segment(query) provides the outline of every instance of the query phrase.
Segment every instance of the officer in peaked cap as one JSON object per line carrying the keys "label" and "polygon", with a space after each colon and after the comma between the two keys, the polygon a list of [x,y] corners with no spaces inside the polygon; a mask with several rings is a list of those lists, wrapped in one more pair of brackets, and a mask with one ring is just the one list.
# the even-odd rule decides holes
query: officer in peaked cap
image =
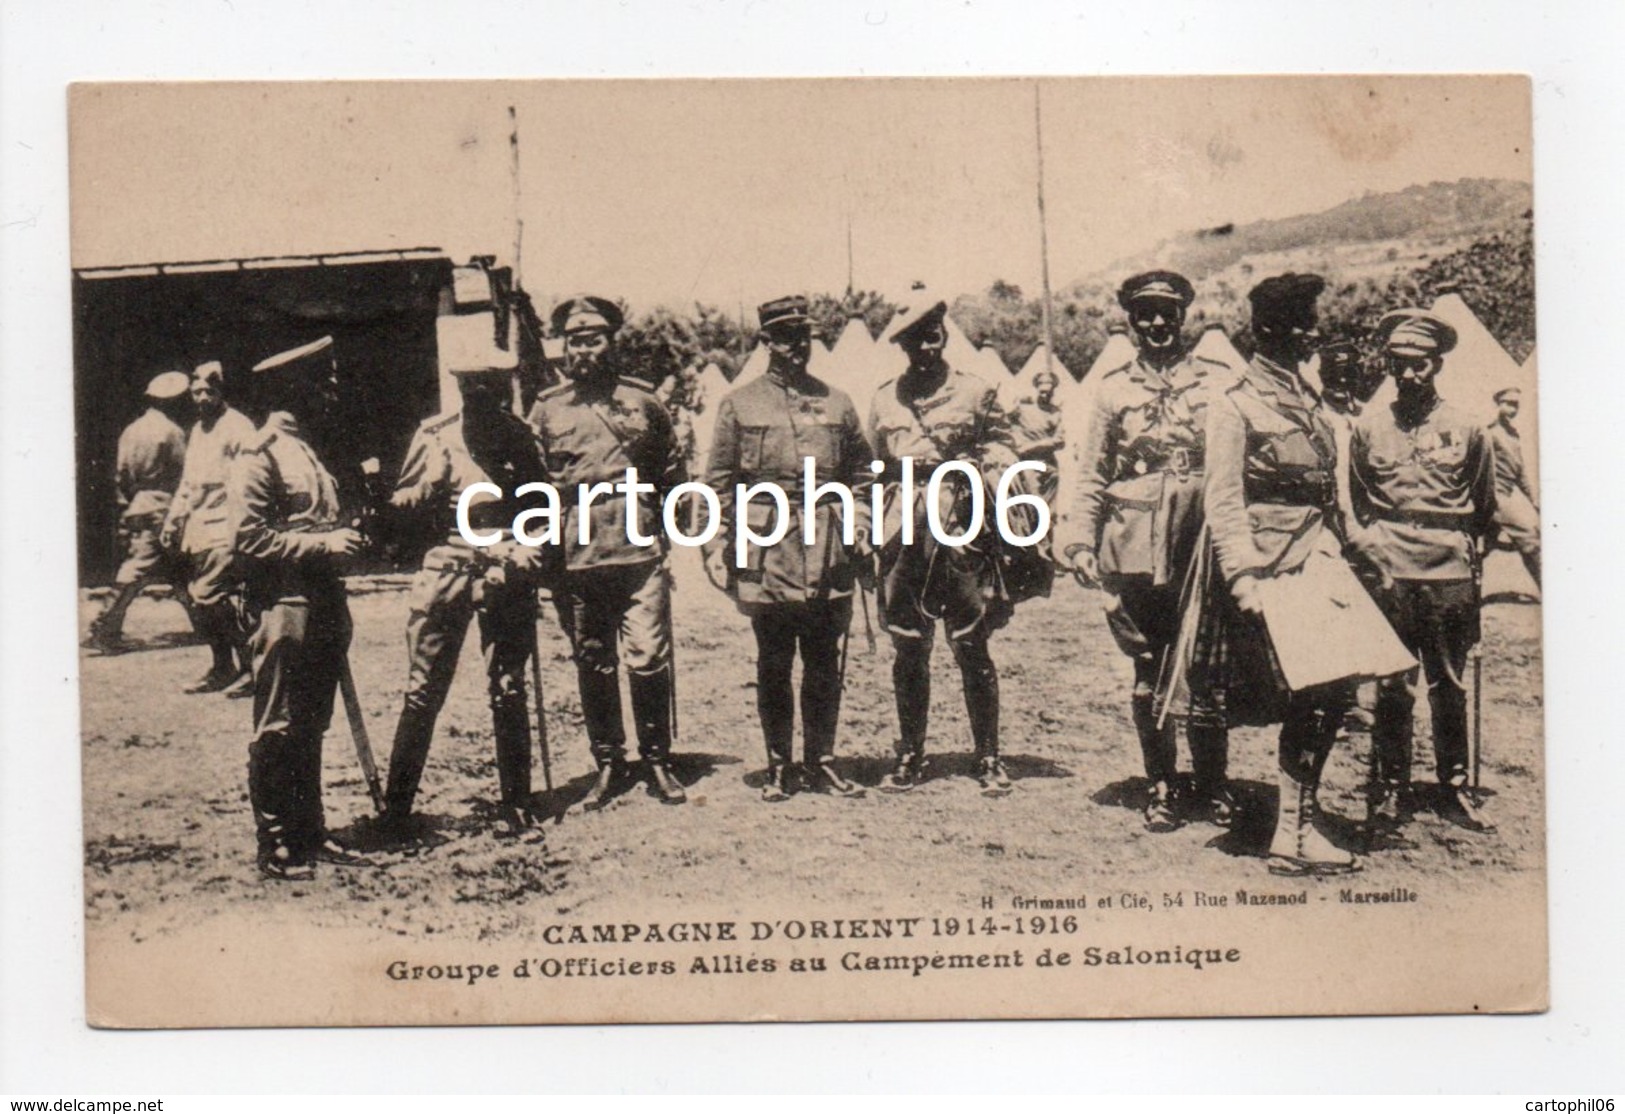
{"label": "officer in peaked cap", "polygon": [[176,581],[177,597],[191,604],[183,589],[184,577],[176,562],[168,559],[161,543],[162,525],[182,476],[187,437],[177,418],[182,414],[189,382],[187,374],[170,370],[152,378],[145,389],[146,410],[120,433],[116,450],[115,491],[120,511],[118,533],[123,559],[114,579],[114,597],[109,606],[91,623],[89,645],[108,653],[123,647],[122,628],[126,612],[146,585],[165,576]]}
{"label": "officer in peaked cap", "polygon": [[[807,373],[812,336],[805,297],[789,295],[759,306],[760,335],[770,357],[766,372],[730,392],[719,404],[705,483],[717,493],[726,527],[705,549],[711,576],[750,618],[757,645],[757,706],[769,760],[762,799],[772,802],[785,801],[795,789],[792,779],[795,706],[792,672],[798,648],[802,659],[801,705],[806,773],[816,789],[848,797],[863,796],[863,790],[838,774],[833,763],[842,688],[842,641],[851,618],[856,561],[870,559],[868,500],[853,499],[850,524],[840,499],[830,496],[816,503],[813,542],[807,542],[803,523],[805,459],[815,460],[817,484],[841,484],[860,492],[871,482],[869,447],[850,397]],[[789,495],[790,527],[777,545],[749,550],[745,569],[733,566],[736,484],[777,483]],[[843,525],[853,529],[854,545],[843,543]]]}
{"label": "officer in peaked cap", "polygon": [[[1496,501],[1493,452],[1485,428],[1439,396],[1435,381],[1458,336],[1452,326],[1426,310],[1407,308],[1386,314],[1376,329],[1397,390],[1393,403],[1366,411],[1355,424],[1349,448],[1353,511],[1358,524],[1350,538],[1352,547],[1377,570],[1383,585],[1377,598],[1394,630],[1419,661],[1427,686],[1438,780],[1445,793],[1443,814],[1461,827],[1478,831],[1490,830],[1468,787],[1468,730],[1465,686],[1467,659],[1479,636],[1479,589],[1476,572],[1481,547],[1493,532]],[[1372,738],[1374,760],[1373,815],[1378,822],[1399,823],[1408,817],[1416,669],[1380,680]]]}
{"label": "officer in peaked cap", "polygon": [[1532,579],[1539,587],[1541,580],[1541,544],[1539,530],[1539,517],[1534,490],[1524,463],[1521,436],[1514,422],[1521,408],[1521,391],[1514,386],[1497,391],[1493,396],[1498,415],[1487,429],[1493,447],[1496,474],[1497,520],[1502,532],[1518,552]]}
{"label": "officer in peaked cap", "polygon": [[321,797],[322,746],[353,631],[341,574],[345,560],[362,550],[362,534],[346,525],[337,484],[309,442],[307,430],[330,420],[337,403],[337,372],[330,336],[268,358],[253,368],[267,415],[261,427],[241,448],[228,467],[227,493],[234,555],[242,571],[253,668],[253,737],[249,750],[249,794],[257,828],[259,868],[267,877],[278,880],[308,880],[319,861],[344,866],[364,863],[327,833]]}
{"label": "officer in peaked cap", "polygon": [[189,694],[225,690],[230,697],[251,695],[251,673],[246,633],[242,630],[227,503],[226,475],[230,460],[255,433],[254,425],[242,412],[229,405],[224,394],[224,372],[220,361],[208,361],[195,368],[189,390],[198,416],[188,438],[181,481],[164,524],[161,541],[166,549],[178,546],[191,574],[188,590],[200,628],[210,645],[212,661],[209,671],[185,689]]}
{"label": "officer in peaked cap", "polygon": [[[940,545],[929,529],[924,478],[945,461],[964,461],[976,467],[986,489],[1018,458],[1014,435],[993,386],[945,361],[947,302],[918,287],[907,298],[884,335],[907,353],[908,369],[880,385],[868,415],[871,442],[884,468],[884,542],[879,554],[881,621],[894,643],[893,679],[900,729],[896,764],[879,786],[885,792],[909,791],[922,779],[930,702],[930,661],[937,622],[942,621],[961,679],[982,793],[994,797],[1007,795],[1012,787],[1000,755],[998,671],[987,646],[991,637],[1013,614],[1014,601],[998,572],[993,540],[985,529],[975,542],[956,549]],[[970,498],[968,483],[944,483],[940,520],[949,532],[960,532]],[[911,458],[917,478],[910,502],[902,482],[902,460]],[[904,545],[899,532],[905,515],[912,523],[913,543]]]}
{"label": "officer in peaked cap", "polygon": [[1054,400],[1060,381],[1056,373],[1046,368],[1033,377],[1033,395],[1018,399],[1011,409],[1009,417],[1021,458],[1042,462],[1046,469],[1039,479],[1039,492],[1053,509],[1059,487],[1059,457],[1067,442],[1062,411]]}
{"label": "officer in peaked cap", "polygon": [[[519,485],[542,478],[543,468],[527,426],[512,413],[516,354],[490,343],[483,352],[458,353],[448,367],[459,383],[462,408],[424,421],[414,433],[390,503],[393,514],[427,512],[434,517],[437,539],[423,559],[421,575],[415,580],[407,625],[408,681],[390,758],[383,819],[396,834],[405,834],[431,744],[436,719],[446,700],[471,620],[477,619],[495,746],[499,792],[497,836],[511,839],[532,827],[531,738],[524,669],[534,647],[537,587],[545,553],[512,539],[512,524],[519,510],[512,495]],[[474,483],[495,483],[506,496],[475,501],[469,506],[469,526],[478,533],[503,535],[493,546],[475,547],[456,526],[456,508],[463,491]]]}
{"label": "officer in peaked cap", "polygon": [[[550,320],[565,339],[566,381],[538,396],[529,416],[550,482],[563,492],[577,492],[580,485],[625,484],[627,468],[637,468],[638,482],[651,487],[634,495],[616,493],[600,496],[583,509],[576,500],[564,500],[561,529],[563,567],[554,590],[555,608],[572,646],[589,743],[599,773],[581,804],[584,809],[601,809],[624,779],[624,730],[617,668],[625,664],[642,764],[652,793],[668,804],[684,803],[687,794],[668,764],[676,721],[671,616],[662,516],[665,493],[686,479],[685,459],[667,410],[640,381],[617,376],[615,337],[624,320],[619,307],[607,299],[583,295],[558,305]],[[638,537],[653,540],[638,545],[628,527],[628,498]]]}
{"label": "officer in peaked cap", "polygon": [[1220,710],[1194,693],[1186,723],[1196,793],[1184,808],[1173,798],[1178,754],[1173,722],[1164,722],[1155,705],[1157,680],[1179,632],[1181,592],[1201,534],[1206,418],[1215,366],[1190,354],[1183,332],[1185,313],[1195,296],[1191,283],[1178,273],[1157,269],[1125,279],[1116,298],[1127,314],[1136,349],[1136,358],[1104,371],[1084,410],[1074,497],[1060,527],[1064,554],[1088,580],[1104,588],[1109,629],[1135,669],[1130,707],[1149,787],[1142,818],[1150,832],[1172,832],[1188,817],[1228,826],[1235,807],[1227,786],[1228,729]]}

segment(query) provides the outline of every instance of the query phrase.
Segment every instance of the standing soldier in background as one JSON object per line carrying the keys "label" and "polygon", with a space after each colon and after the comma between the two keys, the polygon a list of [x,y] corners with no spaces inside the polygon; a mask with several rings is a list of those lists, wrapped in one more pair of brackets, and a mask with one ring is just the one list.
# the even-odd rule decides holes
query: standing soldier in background
{"label": "standing soldier in background", "polygon": [[[512,839],[534,826],[531,795],[531,740],[524,671],[535,643],[536,593],[543,550],[519,544],[509,536],[518,509],[512,495],[517,486],[541,478],[542,464],[523,421],[512,413],[516,359],[492,343],[488,351],[451,357],[449,369],[459,382],[462,409],[427,420],[415,432],[390,503],[391,512],[403,515],[426,509],[433,515],[436,538],[414,583],[406,630],[409,676],[390,758],[383,816],[385,827],[404,835],[432,741],[436,719],[447,697],[471,620],[477,617],[492,722],[499,793],[497,836]],[[496,483],[505,497],[471,500],[468,510],[469,528],[477,534],[503,533],[503,539],[488,547],[474,547],[457,528],[456,507],[465,488],[474,483]]]}
{"label": "standing soldier in background", "polygon": [[1513,422],[1520,410],[1521,394],[1519,388],[1507,388],[1494,393],[1499,415],[1487,429],[1493,450],[1497,506],[1496,520],[1502,531],[1519,553],[1527,570],[1537,586],[1541,585],[1541,545],[1539,531],[1539,514],[1533,490],[1525,466],[1520,435]]}
{"label": "standing soldier in background", "polygon": [[[884,468],[880,479],[886,484],[883,543],[879,555],[879,613],[895,647],[893,679],[900,729],[896,765],[879,786],[885,792],[908,791],[921,781],[930,706],[930,662],[937,620],[942,620],[960,674],[982,791],[989,796],[1008,795],[1012,786],[1000,758],[998,672],[988,648],[989,638],[1010,619],[1014,606],[997,568],[992,528],[985,522],[980,538],[958,549],[941,545],[928,529],[926,478],[944,461],[964,461],[979,471],[985,492],[1018,457],[1014,437],[992,386],[944,361],[946,303],[917,288],[888,327],[887,338],[907,353],[908,369],[878,389],[870,413],[871,442]],[[964,530],[970,485],[957,475],[942,485],[941,523],[950,534]],[[902,460],[911,458],[915,481],[911,505],[904,505]],[[905,516],[912,524],[913,541],[905,546],[900,533]]]}
{"label": "standing soldier in background", "polygon": [[[552,329],[565,339],[566,381],[539,396],[529,416],[550,482],[566,493],[601,484],[590,506],[566,498],[560,523],[564,567],[554,591],[555,606],[574,653],[583,715],[598,776],[580,805],[587,810],[601,809],[624,778],[624,729],[617,667],[624,659],[640,753],[652,793],[668,804],[684,803],[687,794],[668,766],[675,718],[671,616],[661,511],[665,493],[687,478],[682,453],[666,409],[641,382],[616,375],[615,339],[624,319],[618,305],[603,298],[584,296],[560,303],[551,314]],[[628,466],[638,469],[638,493],[624,494]],[[633,525],[644,544],[633,542]]]}
{"label": "standing soldier in background", "polygon": [[1275,830],[1268,852],[1272,874],[1334,874],[1358,869],[1357,860],[1322,833],[1316,789],[1357,678],[1382,676],[1413,664],[1342,557],[1342,540],[1336,532],[1336,434],[1302,372],[1319,339],[1316,301],[1326,283],[1317,275],[1286,274],[1265,279],[1249,293],[1256,352],[1238,378],[1210,396],[1206,439],[1207,469],[1204,498],[1217,574],[1205,582],[1189,654],[1190,689],[1211,695],[1232,725],[1278,723],[1279,796]]}
{"label": "standing soldier in background", "polygon": [[1019,457],[1024,460],[1035,460],[1044,464],[1046,469],[1038,481],[1039,493],[1053,510],[1060,481],[1058,456],[1066,444],[1062,410],[1054,401],[1060,378],[1052,371],[1045,369],[1034,377],[1034,397],[1020,399],[1011,411],[1010,419]]}
{"label": "standing soldier in background", "polygon": [[268,878],[291,881],[312,878],[317,860],[345,866],[365,863],[327,834],[321,797],[323,735],[328,727],[352,632],[341,565],[363,548],[362,534],[345,525],[336,482],[306,438],[330,418],[339,400],[331,336],[279,354],[256,365],[266,417],[260,429],[241,448],[228,469],[228,506],[252,632],[254,736],[249,749],[248,784],[257,831],[259,868]]}
{"label": "standing soldier in background", "polygon": [[[792,672],[799,644],[803,667],[801,702],[806,770],[815,788],[854,798],[865,792],[841,776],[832,765],[843,685],[842,640],[851,618],[855,562],[871,562],[868,500],[825,497],[816,504],[813,541],[807,542],[803,517],[805,457],[816,461],[816,481],[863,491],[870,481],[870,452],[851,398],[807,373],[813,335],[804,297],[790,295],[759,307],[760,337],[770,356],[767,372],[725,396],[719,407],[705,482],[718,494],[722,523],[734,522],[736,484],[775,483],[789,496],[790,529],[776,546],[749,550],[747,568],[734,568],[732,532],[724,529],[704,550],[712,580],[723,586],[751,622],[757,645],[757,706],[770,763],[761,796],[768,802],[786,801],[791,793],[795,705]],[[845,529],[855,532],[851,549],[842,541]]]}
{"label": "standing soldier in background", "polygon": [[[1379,573],[1378,601],[1403,642],[1419,659],[1426,679],[1439,784],[1447,792],[1446,816],[1459,826],[1477,831],[1494,830],[1480,815],[1468,789],[1467,663],[1480,634],[1477,565],[1482,544],[1492,531],[1496,506],[1494,464],[1486,430],[1437,395],[1436,378],[1457,337],[1454,327],[1425,310],[1403,309],[1386,314],[1377,328],[1398,393],[1392,403],[1366,412],[1353,427],[1350,458],[1354,511],[1360,526],[1351,533],[1352,548]],[[1373,733],[1376,819],[1389,823],[1402,822],[1410,812],[1410,778],[1416,674],[1415,670],[1380,680]]]}
{"label": "standing soldier in background", "polygon": [[178,545],[187,562],[191,578],[188,588],[196,620],[211,649],[212,663],[207,673],[182,691],[201,694],[226,689],[229,696],[248,696],[252,690],[249,654],[237,601],[237,587],[232,565],[232,539],[227,503],[226,479],[230,461],[254,434],[253,422],[226,403],[223,391],[223,367],[217,360],[200,364],[193,373],[189,389],[198,417],[188,439],[180,483],[163,528],[161,543],[166,550]]}
{"label": "standing soldier in background", "polygon": [[115,577],[113,602],[91,623],[89,645],[104,652],[116,652],[123,647],[122,629],[126,613],[146,585],[162,577],[175,579],[177,598],[191,609],[178,568],[167,558],[160,540],[164,520],[181,479],[186,448],[186,434],[177,420],[188,388],[188,377],[183,372],[171,371],[154,376],[146,388],[147,409],[121,432],[117,445],[115,487],[120,513],[118,532],[123,559]]}
{"label": "standing soldier in background", "polygon": [[[1106,593],[1108,625],[1121,650],[1133,660],[1135,677],[1130,706],[1151,791],[1144,809],[1144,827],[1153,832],[1173,831],[1183,822],[1172,795],[1178,748],[1171,724],[1160,723],[1154,697],[1160,671],[1179,631],[1181,594],[1201,535],[1205,428],[1212,366],[1187,354],[1181,329],[1195,290],[1181,274],[1154,270],[1125,280],[1117,294],[1134,334],[1138,355],[1133,361],[1106,372],[1090,394],[1082,431],[1074,501],[1063,527],[1063,554],[1089,582],[1099,582]],[[1186,729],[1200,816],[1222,827],[1231,824],[1235,807],[1227,786],[1228,733],[1222,711],[1193,692]]]}

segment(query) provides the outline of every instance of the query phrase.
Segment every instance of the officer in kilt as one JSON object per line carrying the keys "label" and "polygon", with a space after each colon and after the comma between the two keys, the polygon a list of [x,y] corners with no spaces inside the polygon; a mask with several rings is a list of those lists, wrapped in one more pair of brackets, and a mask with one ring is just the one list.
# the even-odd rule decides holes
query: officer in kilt
{"label": "officer in kilt", "polygon": [[1337,448],[1334,431],[1302,371],[1319,339],[1316,300],[1326,284],[1318,275],[1288,274],[1265,279],[1249,293],[1256,353],[1236,378],[1212,394],[1208,409],[1204,503],[1212,544],[1211,574],[1185,621],[1194,625],[1188,653],[1169,674],[1217,705],[1231,725],[1280,723],[1277,751],[1280,785],[1275,831],[1267,853],[1272,874],[1336,874],[1359,869],[1355,857],[1326,837],[1316,796],[1321,774],[1358,678],[1380,676],[1414,664],[1344,559],[1336,491]]}

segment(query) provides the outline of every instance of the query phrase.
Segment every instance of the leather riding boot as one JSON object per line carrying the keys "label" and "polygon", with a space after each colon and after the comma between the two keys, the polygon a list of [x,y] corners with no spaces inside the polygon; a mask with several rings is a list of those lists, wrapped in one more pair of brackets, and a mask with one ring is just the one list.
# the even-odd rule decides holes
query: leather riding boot
{"label": "leather riding boot", "polygon": [[897,650],[893,665],[893,683],[901,736],[899,754],[923,755],[929,718],[931,681],[930,676],[930,646],[922,640],[897,638],[893,641]]}
{"label": "leather riding boot", "polygon": [[492,704],[496,762],[503,826],[513,835],[530,826],[532,789],[531,740],[528,711],[523,694],[508,694]]}
{"label": "leather riding boot", "polygon": [[409,818],[430,748],[436,716],[409,697],[404,703],[395,733],[389,761],[383,815],[386,824],[399,825]]}
{"label": "leather riding boot", "polygon": [[616,671],[602,671],[589,667],[579,667],[578,677],[582,714],[592,756],[600,768],[613,763],[620,763],[624,758],[625,738],[619,682]]}
{"label": "leather riding boot", "polygon": [[263,734],[254,739],[249,748],[248,777],[249,796],[256,827],[258,869],[265,875],[276,880],[297,881],[314,877],[314,870],[308,849],[300,845],[290,827],[290,814],[295,808],[292,786],[295,772],[290,765],[291,751],[288,735],[279,732]]}
{"label": "leather riding boot", "polygon": [[669,759],[671,740],[671,674],[668,668],[649,674],[629,673],[629,682],[633,714],[641,757],[648,772],[650,789],[664,804],[679,804],[686,801],[686,791],[670,770]]}
{"label": "leather riding boot", "polygon": [[990,656],[985,641],[969,643],[954,643],[954,655],[960,671],[968,720],[976,757],[980,761],[998,758],[1000,753],[999,723],[1000,719],[1000,694],[997,668]]}
{"label": "leather riding boot", "polygon": [[1235,803],[1228,787],[1228,731],[1224,726],[1187,724],[1187,739],[1192,759],[1194,791],[1202,818],[1220,827],[1230,827],[1234,821]]}

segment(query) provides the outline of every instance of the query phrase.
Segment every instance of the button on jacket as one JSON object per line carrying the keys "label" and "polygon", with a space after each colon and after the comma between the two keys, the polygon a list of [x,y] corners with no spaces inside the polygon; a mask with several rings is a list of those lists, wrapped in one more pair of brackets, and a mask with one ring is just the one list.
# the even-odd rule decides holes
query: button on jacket
{"label": "button on jacket", "polygon": [[1156,584],[1178,579],[1200,527],[1203,456],[1209,395],[1217,368],[1205,361],[1189,356],[1163,372],[1138,359],[1107,372],[1091,393],[1078,448],[1078,467],[1068,524],[1063,528],[1063,543],[1078,543],[1098,554],[1100,572],[1107,576],[1150,575]]}
{"label": "button on jacket", "polygon": [[1364,527],[1364,542],[1375,549],[1396,579],[1468,579],[1472,577],[1473,540],[1491,531],[1496,503],[1494,457],[1484,428],[1442,399],[1413,424],[1396,414],[1397,404],[1369,409],[1355,422],[1351,439],[1351,483],[1354,512]]}
{"label": "button on jacket", "polygon": [[662,506],[665,493],[686,479],[686,465],[668,413],[653,393],[633,379],[616,379],[565,382],[538,397],[528,418],[538,441],[550,482],[557,487],[561,505],[561,539],[567,571],[659,560],[664,552],[661,543],[638,547],[629,540],[626,524],[625,495],[605,492],[591,503],[589,542],[579,541],[578,485],[625,482],[627,467],[637,467],[639,482],[653,484],[656,491],[639,495],[635,517],[642,535],[659,538],[662,532]]}
{"label": "button on jacket", "polygon": [[[870,448],[850,397],[805,373],[785,378],[772,369],[731,392],[719,405],[706,480],[720,498],[723,528],[707,550],[724,550],[737,603],[748,613],[760,605],[840,598],[851,595],[854,580],[851,556],[842,540],[844,507],[839,497],[827,496],[816,504],[814,543],[805,543],[803,514],[805,458],[814,459],[818,484],[841,483],[853,489],[855,537],[869,530]],[[734,569],[734,537],[736,484],[777,483],[789,498],[790,526],[782,541],[769,548],[751,547],[745,569]],[[769,500],[756,498],[748,506],[751,526],[764,533],[777,509]]]}
{"label": "button on jacket", "polygon": [[1223,578],[1230,583],[1243,574],[1274,575],[1299,570],[1321,542],[1336,506],[1336,434],[1311,390],[1296,373],[1256,355],[1241,375],[1210,396],[1206,445],[1205,511]]}

